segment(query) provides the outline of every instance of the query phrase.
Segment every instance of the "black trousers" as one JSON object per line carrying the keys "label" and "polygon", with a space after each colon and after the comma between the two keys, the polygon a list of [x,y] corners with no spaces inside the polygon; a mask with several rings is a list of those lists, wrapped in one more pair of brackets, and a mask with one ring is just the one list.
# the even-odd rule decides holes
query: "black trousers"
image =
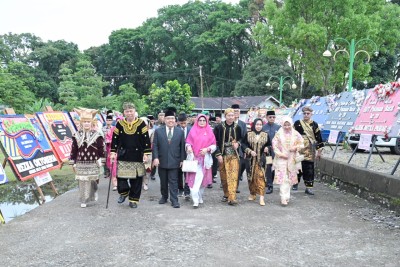
{"label": "black trousers", "polygon": [[248,158],[240,158],[239,165],[239,170],[237,183],[239,187],[239,182],[241,177],[242,177],[245,170],[246,170],[247,175],[251,174],[250,173],[250,159]]}
{"label": "black trousers", "polygon": [[275,172],[276,171],[272,170],[272,164],[267,164],[266,173],[265,173],[266,175],[267,187],[273,187],[273,184]]}
{"label": "black trousers", "polygon": [[178,172],[179,168],[173,169],[167,169],[159,167],[158,166],[158,170],[160,179],[160,188],[162,199],[163,197],[166,201],[170,196],[170,201],[171,201],[173,205],[179,203],[178,200]]}
{"label": "black trousers", "polygon": [[217,157],[216,159],[214,152],[212,155],[213,162],[212,169],[212,176],[215,177],[217,176],[218,168],[218,162]]}
{"label": "black trousers", "polygon": [[308,188],[312,188],[314,183],[314,162],[310,161],[302,161],[302,171],[300,171],[298,175],[298,180],[300,184],[301,178],[302,177],[303,177],[305,186]]}
{"label": "black trousers", "polygon": [[178,171],[178,187],[179,191],[183,191],[185,196],[188,195],[190,195],[190,189],[188,185],[185,181],[185,173],[183,173],[181,168],[179,168]]}
{"label": "black trousers", "polygon": [[157,168],[158,167],[153,166],[151,169],[151,174],[150,172],[151,177],[155,176]]}
{"label": "black trousers", "polygon": [[[143,177],[138,177],[134,179],[118,178],[117,176],[117,185],[118,193],[123,196],[129,196],[129,201],[131,202],[135,201],[139,201],[141,194]],[[128,182],[129,179],[129,184]]]}

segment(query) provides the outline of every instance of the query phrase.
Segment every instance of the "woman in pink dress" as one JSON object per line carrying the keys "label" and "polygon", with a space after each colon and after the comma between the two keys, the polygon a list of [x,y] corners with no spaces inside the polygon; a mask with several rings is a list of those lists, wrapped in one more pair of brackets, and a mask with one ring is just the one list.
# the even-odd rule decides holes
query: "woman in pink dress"
{"label": "woman in pink dress", "polygon": [[272,141],[273,149],[275,153],[275,157],[273,162],[273,166],[275,170],[275,176],[274,183],[280,185],[280,191],[281,203],[284,207],[287,205],[290,199],[290,192],[291,186],[298,183],[297,175],[301,169],[301,162],[296,162],[296,157],[300,156],[299,152],[304,146],[302,137],[293,127],[293,123],[292,119],[288,117],[285,117],[281,119],[282,126],[275,135]]}
{"label": "woman in pink dress", "polygon": [[213,131],[208,122],[207,116],[203,114],[199,114],[186,139],[186,150],[189,158],[192,158],[198,160],[197,173],[187,173],[186,177],[186,181],[190,189],[192,199],[194,208],[198,208],[199,204],[203,204],[203,196],[204,190],[207,185],[212,184],[212,171],[211,167],[213,162],[211,154],[216,150],[216,140]]}

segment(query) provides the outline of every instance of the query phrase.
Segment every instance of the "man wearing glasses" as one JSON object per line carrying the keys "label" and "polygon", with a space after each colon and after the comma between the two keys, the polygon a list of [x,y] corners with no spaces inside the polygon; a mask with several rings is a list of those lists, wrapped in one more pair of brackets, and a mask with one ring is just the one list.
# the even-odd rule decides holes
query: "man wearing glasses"
{"label": "man wearing glasses", "polygon": [[[267,112],[266,116],[268,122],[264,125],[263,126],[262,131],[266,132],[271,143],[276,133],[281,127],[280,125],[275,123],[276,115],[275,116],[275,111],[271,110]],[[272,170],[272,164],[268,164],[267,167],[266,173],[267,183],[267,187],[266,194],[270,194],[273,193],[273,184],[275,172],[273,171]],[[268,147],[271,156],[274,158],[275,154],[273,150],[272,146]]]}
{"label": "man wearing glasses", "polygon": [[[300,153],[304,155],[304,161],[302,161],[302,171],[298,175],[299,183],[302,175],[306,188],[305,193],[309,195],[314,195],[314,192],[312,191],[314,180],[314,161],[320,159],[324,145],[318,123],[311,119],[313,110],[311,107],[303,107],[302,111],[303,113],[303,120],[298,120],[294,123],[294,127],[302,136],[304,140],[304,149]],[[293,190],[298,190],[298,184],[293,186]]]}

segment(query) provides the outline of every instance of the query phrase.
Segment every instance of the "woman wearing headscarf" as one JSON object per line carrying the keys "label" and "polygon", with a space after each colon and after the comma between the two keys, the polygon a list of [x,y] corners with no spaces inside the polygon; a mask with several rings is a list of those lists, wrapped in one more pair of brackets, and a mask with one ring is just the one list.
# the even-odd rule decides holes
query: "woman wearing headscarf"
{"label": "woman wearing headscarf", "polygon": [[280,185],[280,190],[281,204],[285,206],[287,205],[290,199],[290,192],[291,186],[298,183],[297,175],[301,169],[301,162],[296,162],[296,157],[300,156],[299,152],[304,146],[302,136],[293,127],[293,123],[292,119],[288,117],[284,117],[281,121],[282,126],[275,135],[272,141],[272,145],[275,153],[275,157],[273,162],[273,166],[275,170],[275,176],[274,183]]}
{"label": "woman wearing headscarf", "polygon": [[199,114],[196,119],[186,139],[186,150],[189,158],[192,158],[198,160],[198,164],[196,173],[187,173],[186,177],[186,181],[190,189],[193,202],[193,207],[196,208],[203,203],[203,194],[206,186],[212,183],[212,171],[211,167],[213,162],[211,154],[216,150],[216,140],[213,131],[210,126],[206,114]]}
{"label": "woman wearing headscarf", "polygon": [[242,148],[246,154],[250,157],[250,173],[247,175],[249,184],[250,196],[247,198],[251,201],[255,200],[257,195],[261,196],[259,202],[261,206],[265,205],[264,197],[265,187],[265,173],[266,163],[262,161],[265,160],[265,153],[268,153],[268,148],[271,144],[267,133],[262,131],[263,124],[262,119],[256,118],[252,124],[251,131],[247,133],[242,143]]}
{"label": "woman wearing headscarf", "polygon": [[73,165],[76,175],[75,179],[79,181],[79,188],[81,204],[82,209],[86,207],[89,201],[97,201],[98,196],[97,191],[97,184],[99,177],[101,167],[105,157],[104,144],[104,139],[101,133],[91,128],[94,115],[98,112],[96,110],[80,108],[74,110],[79,114],[81,122],[81,129],[75,133],[71,140],[73,140],[70,157],[70,160]]}

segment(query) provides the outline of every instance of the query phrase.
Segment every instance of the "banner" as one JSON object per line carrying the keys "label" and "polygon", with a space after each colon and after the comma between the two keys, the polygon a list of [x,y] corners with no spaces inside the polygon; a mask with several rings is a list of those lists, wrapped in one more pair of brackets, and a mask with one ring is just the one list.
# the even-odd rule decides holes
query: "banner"
{"label": "banner", "polygon": [[400,122],[399,118],[400,104],[400,90],[395,90],[392,94],[382,98],[373,90],[370,90],[361,108],[359,115],[356,120],[354,126],[354,133],[369,134],[392,137],[396,137],[400,136]]}
{"label": "banner", "polygon": [[60,162],[52,150],[50,145],[39,123],[35,117],[31,115],[2,115],[0,118],[0,139],[2,148],[14,172],[19,180],[24,181],[41,174],[60,167]]}
{"label": "banner", "polygon": [[343,132],[347,132],[353,127],[360,110],[368,91],[366,90],[354,90],[351,92],[344,92],[338,95],[333,106],[333,110],[329,114],[324,125],[324,130],[337,130]]}
{"label": "banner", "polygon": [[69,159],[70,153],[72,146],[72,137],[76,130],[74,125],[71,120],[67,112],[37,112],[36,115],[42,124],[48,138],[49,139],[54,150],[61,161],[66,161]]}
{"label": "banner", "polygon": [[328,97],[323,97],[315,96],[310,99],[306,100],[302,100],[300,101],[298,109],[293,117],[294,122],[303,118],[302,108],[305,106],[309,106],[313,109],[313,113],[312,120],[316,121],[321,129],[324,129],[324,124],[328,116],[329,107],[328,106]]}
{"label": "banner", "polygon": [[0,163],[0,184],[3,184],[8,183],[8,179],[4,170],[4,169]]}

